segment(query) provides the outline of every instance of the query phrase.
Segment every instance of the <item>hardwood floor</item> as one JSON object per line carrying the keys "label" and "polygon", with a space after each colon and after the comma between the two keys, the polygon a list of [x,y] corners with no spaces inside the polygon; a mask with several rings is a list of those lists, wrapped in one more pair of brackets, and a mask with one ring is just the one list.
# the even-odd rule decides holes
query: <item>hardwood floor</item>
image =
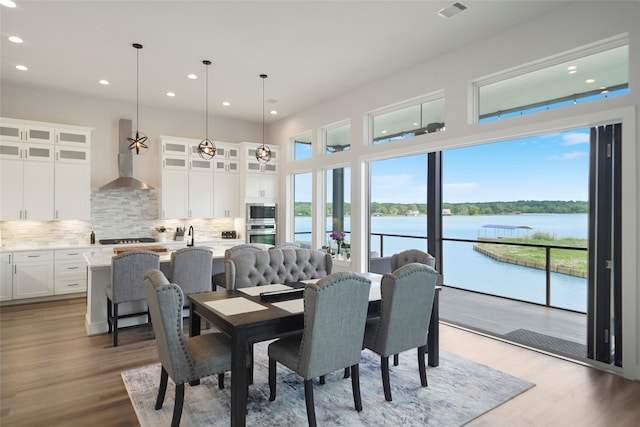
{"label": "hardwood floor", "polygon": [[[84,328],[85,299],[75,299],[42,303],[0,307],[0,426],[137,426],[137,420],[120,376],[121,371],[157,362],[156,348],[150,328],[144,327],[121,331],[121,345],[113,349],[110,335],[87,337]],[[441,325],[441,348],[536,383],[536,387],[471,422],[469,426],[614,426],[618,427],[637,426],[640,419],[640,383],[521,348],[448,326]]]}

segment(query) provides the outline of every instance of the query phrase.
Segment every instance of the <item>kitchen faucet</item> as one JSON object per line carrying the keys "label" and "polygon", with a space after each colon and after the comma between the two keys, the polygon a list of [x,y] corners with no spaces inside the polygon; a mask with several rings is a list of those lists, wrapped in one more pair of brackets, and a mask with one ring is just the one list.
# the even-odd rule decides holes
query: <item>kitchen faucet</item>
{"label": "kitchen faucet", "polygon": [[187,246],[194,246],[194,230],[193,226],[190,226],[189,228],[188,235],[189,237],[187,242]]}

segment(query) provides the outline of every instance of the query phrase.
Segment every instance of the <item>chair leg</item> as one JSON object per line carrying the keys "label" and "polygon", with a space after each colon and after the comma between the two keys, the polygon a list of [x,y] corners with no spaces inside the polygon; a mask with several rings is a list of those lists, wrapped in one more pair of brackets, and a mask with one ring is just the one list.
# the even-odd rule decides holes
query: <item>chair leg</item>
{"label": "chair leg", "polygon": [[389,357],[381,357],[381,366],[382,378],[385,400],[392,401],[390,386],[389,371]]}
{"label": "chair leg", "polygon": [[417,352],[418,360],[418,364],[420,376],[421,384],[424,387],[428,386],[427,379],[426,368],[425,363],[426,345],[424,346],[418,347]]}
{"label": "chair leg", "polygon": [[356,364],[351,366],[351,370],[352,388],[355,407],[358,412],[362,412],[362,405],[360,389],[359,378],[359,366],[360,365]]}
{"label": "chair leg", "polygon": [[309,427],[316,427],[316,421],[314,404],[313,389],[313,384],[311,379],[307,380],[304,380],[305,396],[307,415]]}
{"label": "chair leg", "polygon": [[350,374],[350,370],[348,367],[344,369],[344,373],[343,378],[345,379],[349,378]]}
{"label": "chair leg", "polygon": [[119,346],[118,345],[118,304],[113,303],[113,347]]}
{"label": "chair leg", "polygon": [[270,393],[269,401],[274,401],[276,397],[276,360],[272,358],[269,358],[268,378]]}
{"label": "chair leg", "polygon": [[224,389],[224,373],[220,373],[218,376],[218,379],[219,389]]}
{"label": "chair leg", "polygon": [[171,425],[171,427],[179,427],[181,416],[183,410],[184,398],[184,383],[176,385],[175,396],[175,403],[173,415]]}
{"label": "chair leg", "polygon": [[156,403],[155,405],[155,409],[158,410],[162,408],[167,386],[168,378],[168,373],[162,365],[161,370],[161,376]]}
{"label": "chair leg", "polygon": [[394,366],[398,366],[399,364],[399,354],[394,354],[393,364]]}
{"label": "chair leg", "polygon": [[107,296],[107,315],[108,329],[108,333],[111,333],[112,331],[112,305],[111,301]]}
{"label": "chair leg", "polygon": [[326,383],[325,376],[326,375],[322,375],[321,377],[320,375],[319,382],[322,386],[323,385]]}

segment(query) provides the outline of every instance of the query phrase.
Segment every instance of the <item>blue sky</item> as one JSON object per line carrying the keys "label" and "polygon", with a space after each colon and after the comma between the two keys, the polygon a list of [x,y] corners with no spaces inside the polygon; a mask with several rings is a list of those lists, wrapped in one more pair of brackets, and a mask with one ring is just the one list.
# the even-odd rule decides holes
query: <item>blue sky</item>
{"label": "blue sky", "polygon": [[[451,203],[529,200],[588,200],[589,128],[557,133],[446,151],[443,155],[443,178],[444,188],[443,201]],[[372,201],[400,203],[426,203],[426,155],[372,162]],[[306,191],[296,192],[296,201],[310,201],[308,183]]]}

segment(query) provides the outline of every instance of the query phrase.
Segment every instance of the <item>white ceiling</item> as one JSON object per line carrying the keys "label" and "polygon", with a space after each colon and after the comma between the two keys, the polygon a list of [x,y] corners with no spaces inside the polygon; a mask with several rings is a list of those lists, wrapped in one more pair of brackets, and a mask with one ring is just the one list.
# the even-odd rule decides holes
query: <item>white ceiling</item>
{"label": "white ceiling", "polygon": [[[2,83],[57,90],[132,103],[136,103],[136,42],[145,45],[139,52],[140,81],[139,92],[140,105],[196,112],[205,112],[205,58],[212,61],[209,71],[209,110],[212,115],[262,122],[262,72],[270,76],[265,81],[266,110],[278,109],[278,116],[267,117],[267,121],[277,120],[350,90],[425,61],[478,39],[499,32],[566,4],[559,1],[521,1],[461,0],[469,9],[450,19],[439,17],[436,11],[453,3],[448,1],[144,1],[15,1],[17,8],[0,7]],[[15,45],[6,39],[12,35],[20,36],[25,43]],[[16,71],[17,64],[27,65],[29,71]],[[100,79],[110,80],[108,87],[97,83]],[[186,75],[196,73],[200,79],[190,80]],[[231,101],[231,107],[222,107],[222,101]],[[169,90],[177,94],[172,98],[165,95]]]}

